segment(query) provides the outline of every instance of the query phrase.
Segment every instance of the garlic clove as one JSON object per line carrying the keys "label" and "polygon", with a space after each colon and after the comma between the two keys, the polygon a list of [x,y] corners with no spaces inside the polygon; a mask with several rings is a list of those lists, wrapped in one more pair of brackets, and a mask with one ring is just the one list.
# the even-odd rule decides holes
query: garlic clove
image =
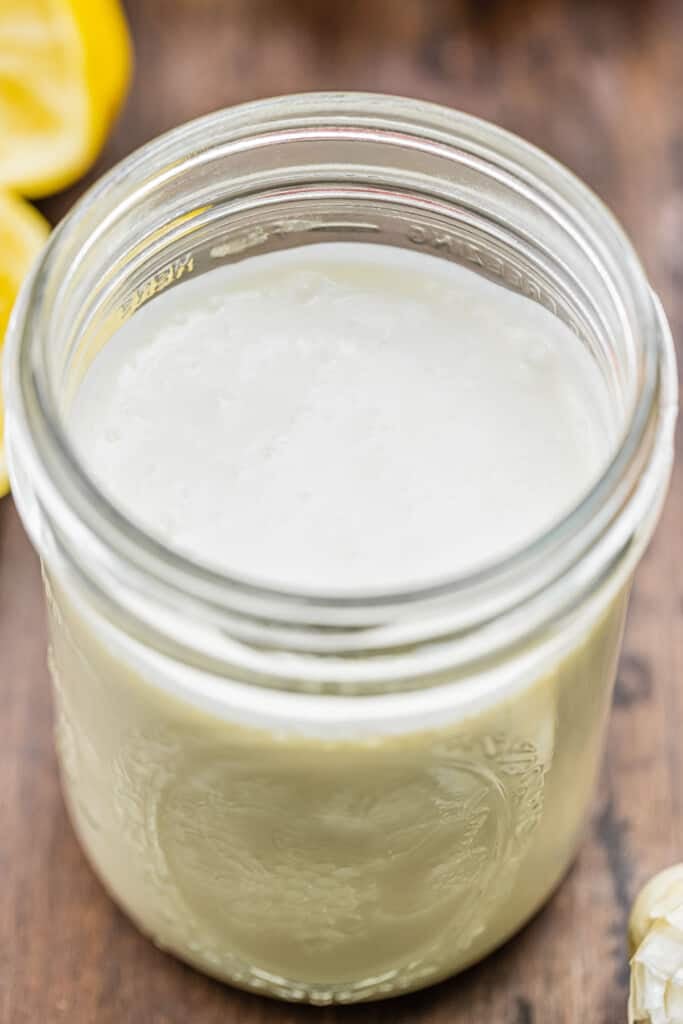
{"label": "garlic clove", "polygon": [[658,874],[643,889],[635,902],[629,925],[629,940],[634,951],[631,963],[631,981],[629,1001],[629,1024],[683,1024],[683,863]]}

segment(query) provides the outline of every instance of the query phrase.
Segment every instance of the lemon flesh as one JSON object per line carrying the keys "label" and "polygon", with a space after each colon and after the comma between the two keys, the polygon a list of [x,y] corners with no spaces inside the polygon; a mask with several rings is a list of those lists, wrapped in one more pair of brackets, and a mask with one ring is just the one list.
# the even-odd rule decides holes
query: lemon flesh
{"label": "lemon flesh", "polygon": [[[7,325],[14,301],[22,281],[49,234],[49,225],[39,212],[22,199],[8,193],[0,192],[0,358]],[[8,491],[7,470],[3,442],[3,425],[4,421],[2,395],[0,390],[0,497]]]}
{"label": "lemon flesh", "polygon": [[96,157],[124,97],[132,70],[131,46],[125,19],[117,0],[2,0],[0,7],[0,185],[34,198],[60,190],[80,177]]}

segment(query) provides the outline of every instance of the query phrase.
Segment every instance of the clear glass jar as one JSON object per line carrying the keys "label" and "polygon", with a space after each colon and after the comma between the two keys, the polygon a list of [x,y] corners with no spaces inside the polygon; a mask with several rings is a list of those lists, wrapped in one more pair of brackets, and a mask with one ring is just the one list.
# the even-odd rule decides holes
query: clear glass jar
{"label": "clear glass jar", "polygon": [[[351,1002],[409,991],[460,970],[506,940],[548,898],[572,859],[595,781],[631,575],[656,522],[670,472],[676,399],[674,360],[668,324],[624,235],[601,203],[560,165],[501,130],[458,113],[410,100],[368,95],[320,94],[279,98],[231,109],[178,129],[135,153],[96,184],[55,232],[14,311],[6,365],[9,458],[15,499],[44,566],[50,622],[50,660],[56,693],[57,739],[66,800],[81,842],[110,893],[154,941],[212,975],[273,996],[316,1003]],[[613,418],[614,455],[594,489],[554,528],[504,561],[421,590],[359,596],[274,592],[191,563],[142,533],[100,494],[74,454],[65,417],[89,363],[119,325],[155,295],[219,264],[263,251],[322,240],[372,240],[434,253],[462,263],[544,305],[568,324],[599,366]]]}

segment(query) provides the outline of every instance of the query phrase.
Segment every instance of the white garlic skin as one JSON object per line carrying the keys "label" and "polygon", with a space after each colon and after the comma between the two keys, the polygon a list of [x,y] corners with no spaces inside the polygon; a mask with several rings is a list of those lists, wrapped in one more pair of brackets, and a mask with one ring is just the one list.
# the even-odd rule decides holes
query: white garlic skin
{"label": "white garlic skin", "polygon": [[636,899],[629,922],[629,941],[632,954],[629,1005],[629,1024],[683,1024],[683,862],[663,871],[648,882]]}

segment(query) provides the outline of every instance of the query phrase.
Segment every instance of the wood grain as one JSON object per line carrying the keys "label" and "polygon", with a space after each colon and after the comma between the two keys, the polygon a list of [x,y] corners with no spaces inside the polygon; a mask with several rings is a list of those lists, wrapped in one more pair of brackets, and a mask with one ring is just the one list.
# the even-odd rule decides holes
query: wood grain
{"label": "wood grain", "polygon": [[[680,627],[683,610],[683,475],[679,461],[660,529],[642,565],[634,594],[604,768],[585,843],[570,876],[547,908],[506,948],[458,979],[398,1001],[349,1009],[314,1010],[271,1003],[210,982],[153,949],[115,909],[85,864],[69,828],[60,798],[52,746],[49,690],[44,660],[44,628],[38,567],[9,498],[0,504],[0,699],[3,713],[0,752],[0,1021],[4,1024],[302,1024],[371,1024],[621,1024],[625,1019],[625,925],[629,902],[644,877],[683,855],[683,652]],[[683,338],[683,5],[677,0],[499,0],[344,0],[127,0],[137,51],[137,77],[128,105],[91,179],[143,141],[180,121],[226,104],[270,94],[320,88],[354,88],[413,94],[491,118],[546,148],[588,181],[626,223],[669,313],[675,333]],[[42,204],[53,220],[67,210],[86,183]]]}

